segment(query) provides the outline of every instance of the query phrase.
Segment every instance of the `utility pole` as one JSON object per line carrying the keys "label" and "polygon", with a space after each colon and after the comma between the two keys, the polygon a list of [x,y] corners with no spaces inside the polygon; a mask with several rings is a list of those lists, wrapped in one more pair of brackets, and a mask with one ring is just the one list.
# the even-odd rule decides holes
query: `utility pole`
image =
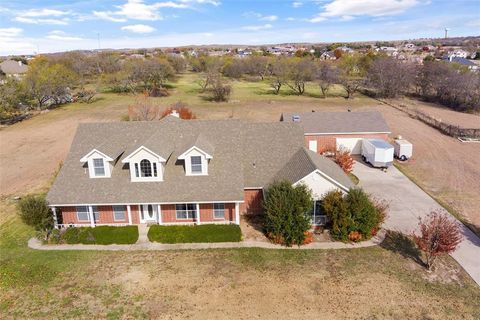
{"label": "utility pole", "polygon": [[100,33],[97,33],[98,48],[99,52],[101,48],[100,43]]}

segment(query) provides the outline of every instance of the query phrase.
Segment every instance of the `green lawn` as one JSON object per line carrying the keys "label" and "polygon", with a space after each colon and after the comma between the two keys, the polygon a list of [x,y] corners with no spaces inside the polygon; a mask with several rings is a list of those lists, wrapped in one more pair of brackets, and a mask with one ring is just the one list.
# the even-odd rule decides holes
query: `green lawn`
{"label": "green lawn", "polygon": [[149,228],[148,235],[149,240],[153,242],[168,243],[200,243],[223,242],[236,242],[241,241],[241,231],[239,225],[224,225],[204,224],[206,225],[190,226],[164,226],[154,225]]}
{"label": "green lawn", "polygon": [[137,242],[139,235],[137,226],[98,226],[94,228],[88,227],[74,227],[66,229],[64,233],[60,236],[62,240],[69,244],[99,244],[103,245],[116,244],[133,244]]}

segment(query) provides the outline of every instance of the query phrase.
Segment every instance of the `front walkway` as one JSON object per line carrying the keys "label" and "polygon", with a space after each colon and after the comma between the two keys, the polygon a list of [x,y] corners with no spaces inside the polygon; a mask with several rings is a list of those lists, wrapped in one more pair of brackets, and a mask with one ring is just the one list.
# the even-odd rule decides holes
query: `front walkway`
{"label": "front walkway", "polygon": [[[385,199],[390,203],[389,214],[385,223],[384,227],[388,229],[398,231],[408,235],[418,229],[418,217],[424,217],[432,211],[437,210],[447,213],[445,209],[415,184],[404,175],[396,168],[392,166],[385,172],[366,165],[362,161],[357,161],[354,168],[353,172],[360,180],[359,186],[363,187],[366,191],[381,199]],[[465,270],[474,280],[480,286],[480,238],[464,225],[458,222],[463,238],[456,251],[450,254]]]}
{"label": "front walkway", "polygon": [[137,244],[127,245],[95,245],[73,244],[49,245],[44,245],[36,238],[31,238],[28,242],[28,246],[33,249],[42,250],[97,250],[120,251],[132,251],[141,250],[154,251],[177,250],[214,249],[237,248],[253,248],[276,249],[305,249],[309,250],[314,249],[349,249],[369,247],[378,245],[385,239],[385,231],[382,230],[378,235],[370,240],[358,243],[326,242],[316,242],[302,246],[286,247],[268,242],[255,241],[249,240],[238,242],[204,243],[192,243],[166,244],[150,242],[143,242],[137,241]]}

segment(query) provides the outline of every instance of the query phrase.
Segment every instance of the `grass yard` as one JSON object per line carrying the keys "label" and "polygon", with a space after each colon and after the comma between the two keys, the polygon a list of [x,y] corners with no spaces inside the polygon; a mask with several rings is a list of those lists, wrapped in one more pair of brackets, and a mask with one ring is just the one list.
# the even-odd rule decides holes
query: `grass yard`
{"label": "grass yard", "polygon": [[133,244],[137,242],[139,236],[138,227],[136,226],[98,226],[94,228],[88,227],[77,227],[67,228],[61,236],[61,240],[69,244],[98,244],[102,245],[117,244]]}
{"label": "grass yard", "polygon": [[149,228],[148,235],[149,240],[153,242],[168,243],[201,243],[224,242],[237,242],[241,241],[241,231],[239,225],[228,224],[222,225],[206,224],[205,225],[191,226],[166,226],[154,225]]}

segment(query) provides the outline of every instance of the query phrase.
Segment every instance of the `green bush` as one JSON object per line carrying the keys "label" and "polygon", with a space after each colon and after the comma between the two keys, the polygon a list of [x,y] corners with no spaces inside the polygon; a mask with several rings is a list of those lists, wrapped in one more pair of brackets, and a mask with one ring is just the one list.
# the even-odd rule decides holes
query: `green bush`
{"label": "green bush", "polygon": [[372,200],[366,192],[360,188],[352,188],[345,197],[340,191],[332,191],[326,194],[322,200],[323,210],[329,219],[328,227],[330,227],[332,237],[337,240],[346,241],[348,240],[355,241],[370,239],[378,230],[381,224],[384,220],[386,211],[388,206],[383,202],[379,202]]}
{"label": "green bush", "polygon": [[277,243],[281,243],[291,247],[294,244],[302,244],[305,239],[305,232],[309,230],[311,226],[309,214],[313,207],[313,200],[310,191],[307,186],[300,184],[294,187],[291,183],[287,181],[275,183],[268,188],[264,202],[264,226],[267,236]]}
{"label": "green bush", "polygon": [[67,228],[61,237],[63,241],[69,244],[99,244],[103,245],[116,244],[133,244],[137,242],[138,238],[138,226],[98,226],[93,228],[89,227],[75,227]]}
{"label": "green bush", "polygon": [[328,226],[330,229],[330,233],[333,238],[337,240],[346,241],[348,240],[348,236],[351,228],[352,222],[349,211],[347,203],[345,200],[342,192],[338,190],[334,190],[329,192],[323,197],[322,202],[323,211],[327,216],[329,221]]}
{"label": "green bush", "polygon": [[148,235],[149,240],[153,242],[168,243],[201,243],[224,242],[237,242],[241,241],[241,231],[239,225],[226,225],[204,224],[206,225],[188,226],[166,226],[154,225],[149,228]]}
{"label": "green bush", "polygon": [[26,224],[33,227],[37,232],[41,232],[47,235],[53,228],[54,224],[52,211],[48,206],[47,202],[44,196],[39,195],[37,196],[30,195],[20,200],[18,205],[19,209],[19,215],[22,221]]}

